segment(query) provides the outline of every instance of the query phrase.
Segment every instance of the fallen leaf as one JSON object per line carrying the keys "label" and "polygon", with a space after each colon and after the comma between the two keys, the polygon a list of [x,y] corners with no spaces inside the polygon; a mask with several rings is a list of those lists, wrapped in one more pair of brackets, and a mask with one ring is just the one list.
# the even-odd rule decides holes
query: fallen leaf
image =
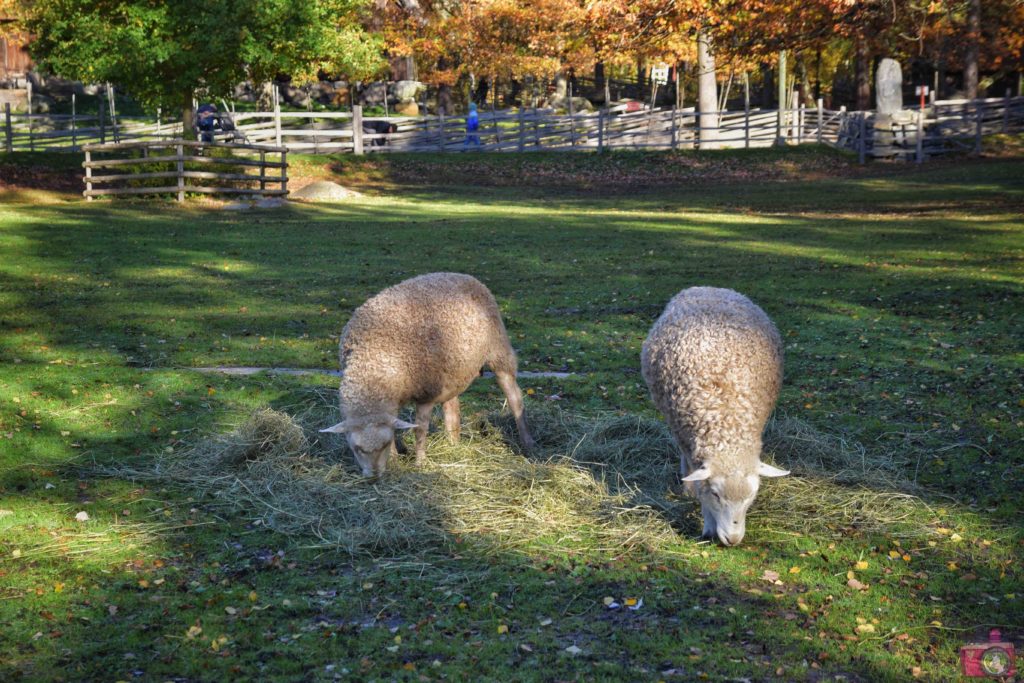
{"label": "fallen leaf", "polygon": [[81,511],[75,515],[75,519],[80,522],[84,522],[89,520],[90,518],[87,512]]}
{"label": "fallen leaf", "polygon": [[864,570],[868,569],[869,564],[867,561],[861,560],[862,561],[858,561],[855,565],[855,569],[860,570]]}
{"label": "fallen leaf", "polygon": [[862,591],[868,589],[868,585],[864,584],[855,578],[848,579],[847,585],[851,588]]}
{"label": "fallen leaf", "polygon": [[565,648],[565,652],[575,656],[581,653],[583,651],[578,647],[574,645]]}
{"label": "fallen leaf", "polygon": [[875,625],[868,623],[863,623],[865,624],[860,624],[856,627],[856,631],[861,634],[875,633]]}
{"label": "fallen leaf", "polygon": [[192,625],[186,633],[186,638],[191,640],[194,639],[202,633],[202,628],[197,625]]}
{"label": "fallen leaf", "polygon": [[773,583],[778,580],[780,576],[777,572],[770,570],[764,570],[762,577],[762,579]]}
{"label": "fallen leaf", "polygon": [[508,626],[504,624],[499,624],[497,627],[497,633],[500,634],[507,634],[509,630]]}

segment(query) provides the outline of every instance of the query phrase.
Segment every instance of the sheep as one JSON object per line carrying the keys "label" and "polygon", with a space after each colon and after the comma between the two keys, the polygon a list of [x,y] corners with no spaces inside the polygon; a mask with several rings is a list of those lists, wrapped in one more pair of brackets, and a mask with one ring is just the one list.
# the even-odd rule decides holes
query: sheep
{"label": "sheep", "polygon": [[743,295],[728,289],[692,286],[672,298],[644,341],[641,354],[642,374],[657,408],[662,412],[682,453],[681,472],[687,490],[701,502],[704,524],[702,537],[716,538],[725,546],[739,545],[745,534],[746,513],[758,493],[761,477],[781,477],[790,473],[760,461],[763,429],[778,398],[782,378],[783,354],[779,331],[761,308]]}
{"label": "sheep", "polygon": [[[459,395],[465,391],[486,364],[492,369],[513,413],[523,449],[528,451],[535,446],[526,422],[521,391],[516,381],[517,362],[494,298],[485,285],[469,275],[454,273],[431,273],[412,278],[381,291],[358,307],[342,332],[339,349],[342,378],[339,391],[342,422],[320,431],[344,434],[365,477],[383,475],[392,450],[406,451],[395,439],[395,429],[415,429],[416,465],[424,464],[427,432],[434,405],[441,402],[448,436],[457,443],[460,432]],[[416,404],[416,422],[411,424],[396,417],[401,406],[411,402]]]}

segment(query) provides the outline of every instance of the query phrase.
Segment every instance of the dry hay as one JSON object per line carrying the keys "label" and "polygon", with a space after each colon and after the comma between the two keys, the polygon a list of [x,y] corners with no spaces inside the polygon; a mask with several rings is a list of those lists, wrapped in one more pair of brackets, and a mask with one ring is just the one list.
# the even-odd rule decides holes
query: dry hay
{"label": "dry hay", "polygon": [[[630,416],[608,416],[586,419],[559,412],[532,409],[530,420],[539,451],[527,459],[512,448],[514,424],[508,415],[471,418],[464,427],[462,442],[452,445],[442,432],[431,436],[426,467],[417,468],[410,457],[392,457],[387,474],[377,480],[362,479],[341,436],[317,433],[317,428],[336,422],[335,392],[315,388],[304,395],[302,404],[280,411],[263,408],[234,431],[198,442],[184,450],[159,456],[149,470],[118,473],[132,477],[171,479],[185,484],[258,523],[287,534],[306,534],[317,544],[380,557],[423,556],[461,542],[490,551],[520,551],[542,547],[579,547],[619,554],[636,550],[682,552],[681,540],[699,532],[699,506],[690,498],[678,494],[678,454],[662,421]],[[902,463],[864,451],[861,446],[817,432],[801,421],[778,419],[769,426],[765,451],[779,464],[793,468],[794,476],[767,481],[750,517],[753,534],[768,532],[801,533],[846,527],[882,532],[913,520],[924,533],[927,508],[899,475]]]}

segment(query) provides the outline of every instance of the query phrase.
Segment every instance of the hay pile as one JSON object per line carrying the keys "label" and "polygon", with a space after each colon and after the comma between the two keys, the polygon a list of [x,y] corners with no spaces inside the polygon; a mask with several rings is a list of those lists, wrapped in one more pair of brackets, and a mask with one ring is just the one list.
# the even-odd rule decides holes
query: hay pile
{"label": "hay pile", "polygon": [[[508,446],[514,442],[512,417],[496,415],[466,421],[461,444],[450,444],[442,432],[431,436],[426,467],[417,468],[410,457],[392,457],[387,475],[373,481],[362,478],[341,436],[317,433],[318,428],[337,421],[334,391],[313,389],[285,413],[263,408],[231,433],[201,441],[184,450],[160,456],[148,471],[119,474],[178,481],[260,524],[285,533],[311,536],[315,543],[377,557],[422,556],[464,542],[482,549],[510,551],[584,543],[590,549],[618,554],[640,549],[670,552],[682,550],[679,541],[700,531],[699,505],[678,493],[678,455],[662,421],[618,416],[590,419],[533,409],[529,417],[539,452],[527,459]],[[880,531],[928,510],[898,476],[899,462],[869,458],[861,447],[815,432],[799,421],[779,420],[770,425],[766,449],[776,462],[793,468],[796,476],[766,482],[747,527],[756,533],[809,531],[813,527],[852,526]]]}

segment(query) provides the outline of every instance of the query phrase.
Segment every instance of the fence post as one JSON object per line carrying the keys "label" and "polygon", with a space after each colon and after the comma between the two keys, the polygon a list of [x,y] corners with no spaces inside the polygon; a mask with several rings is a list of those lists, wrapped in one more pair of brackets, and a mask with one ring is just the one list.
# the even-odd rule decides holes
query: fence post
{"label": "fence post", "polygon": [[363,114],[361,105],[352,105],[353,151],[354,155],[364,155],[363,125]]}
{"label": "fence post", "polygon": [[11,106],[9,102],[5,104],[5,149],[7,153],[13,153],[13,133],[12,129]]}
{"label": "fence post", "polygon": [[677,113],[677,109],[674,104],[672,108],[671,119],[671,124],[670,128],[671,132],[671,150],[675,151],[677,147],[677,130],[676,123]]}
{"label": "fence post", "polygon": [[72,147],[71,151],[73,152],[77,150],[76,121],[76,97],[75,93],[72,93],[71,103],[72,107],[71,123],[72,141]]}
{"label": "fence post", "polygon": [[282,147],[281,121],[280,98],[279,89],[275,84],[274,89],[274,112],[275,134],[276,146]]}
{"label": "fence post", "polygon": [[924,117],[924,112],[919,110],[917,118],[916,158],[916,163],[920,164],[923,163],[924,157],[923,153]]}
{"label": "fence post", "polygon": [[524,110],[521,106],[518,112],[518,142],[517,151],[521,153],[524,152],[525,146]]}
{"label": "fence post", "polygon": [[177,202],[184,202],[184,186],[184,147],[181,143],[176,146],[177,163],[176,161],[177,179]]}
{"label": "fence post", "polygon": [[288,179],[287,172],[288,168],[287,157],[287,148],[283,147],[280,150],[281,171],[280,169],[281,185],[281,189],[286,196],[287,193],[287,185]]}
{"label": "fence post", "polygon": [[105,115],[103,98],[98,100],[98,116],[99,130],[100,144],[105,144],[105,124],[104,119]]}
{"label": "fence post", "polygon": [[440,108],[438,112],[439,132],[439,151],[444,152],[446,147],[445,132],[445,120],[444,113]]}
{"label": "fence post", "polygon": [[1007,88],[1005,92],[1004,103],[1002,126],[1002,131],[1004,134],[1008,132],[1009,116],[1009,112],[1011,104],[1011,89]]}
{"label": "fence post", "polygon": [[749,93],[745,94],[744,109],[744,149],[750,149],[750,112]]}
{"label": "fence post", "polygon": [[604,151],[604,138],[605,116],[606,108],[601,108],[598,113],[598,151],[599,153]]}
{"label": "fence post", "polygon": [[699,148],[700,139],[702,131],[701,113],[699,109],[695,109],[694,132],[694,140],[693,149],[695,150]]}
{"label": "fence post", "polygon": [[816,140],[817,144],[821,145],[823,141],[823,102],[823,98],[818,98],[816,103],[817,111],[817,131]]}
{"label": "fence post", "polygon": [[85,152],[85,178],[86,190],[85,194],[87,201],[94,201],[91,192],[93,188],[92,183],[91,151],[87,150]]}
{"label": "fence post", "polygon": [[568,106],[570,125],[570,141],[571,147],[575,147],[576,145],[575,127],[574,120],[574,108],[571,90],[569,94]]}
{"label": "fence post", "polygon": [[534,143],[537,148],[541,146],[537,120],[538,121],[537,109],[535,105],[533,108],[533,123]]}
{"label": "fence post", "polygon": [[983,118],[984,109],[982,104],[980,102],[976,104],[975,143],[974,152],[977,156],[981,154],[982,146]]}
{"label": "fence post", "polygon": [[866,161],[866,119],[867,115],[866,112],[860,112],[858,142],[858,163],[863,165]]}
{"label": "fence post", "polygon": [[260,179],[259,183],[260,189],[260,197],[265,197],[264,192],[266,189],[266,176],[267,172],[266,161],[266,153],[263,149],[259,151],[260,163]]}

